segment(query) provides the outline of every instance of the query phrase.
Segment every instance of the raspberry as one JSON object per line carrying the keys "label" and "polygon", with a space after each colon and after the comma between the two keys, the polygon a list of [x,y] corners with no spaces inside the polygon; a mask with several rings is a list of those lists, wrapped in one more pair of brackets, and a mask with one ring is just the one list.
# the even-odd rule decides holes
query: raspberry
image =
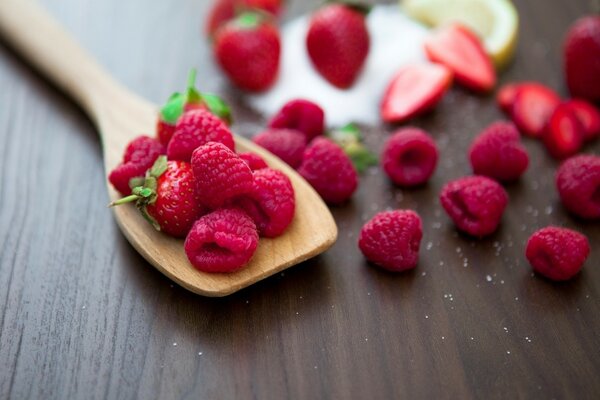
{"label": "raspberry", "polygon": [[600,218],[600,157],[593,155],[579,155],[571,158],[562,163],[557,172],[556,177],[556,183],[563,205],[572,213],[580,217],[588,219],[595,219]]}
{"label": "raspberry", "polygon": [[366,258],[373,263],[387,270],[400,272],[416,267],[418,261],[420,244],[422,237],[422,222],[418,214],[409,210],[396,210],[378,213],[375,217],[365,224],[361,229],[358,244],[361,251]]}
{"label": "raspberry", "polygon": [[253,187],[253,176],[251,171],[247,164],[237,155],[221,143],[211,142],[199,147],[193,152],[192,159],[192,166],[197,189],[201,202],[211,208],[216,208],[222,206],[228,202],[238,196],[249,193]]}
{"label": "raspberry", "polygon": [[562,281],[569,280],[580,271],[590,252],[590,247],[587,237],[580,233],[569,229],[557,227],[546,227],[536,232],[529,238],[526,249],[526,256],[529,262],[535,271],[549,279],[556,281]]}
{"label": "raspberry", "polygon": [[233,151],[234,147],[233,135],[223,121],[206,110],[196,109],[184,113],[179,119],[176,125],[175,132],[169,143],[167,150],[167,155],[170,160],[178,160],[190,162],[193,151],[198,147],[209,142],[217,142],[221,143]]}
{"label": "raspberry", "polygon": [[282,108],[271,120],[268,127],[278,129],[293,129],[304,133],[308,141],[317,136],[323,134],[325,123],[325,115],[323,110],[316,104],[310,101],[302,99],[288,101]]}
{"label": "raspberry", "polygon": [[471,235],[480,237],[488,235],[494,232],[498,226],[505,208],[508,202],[508,196],[503,187],[493,180],[482,176],[472,176],[463,178],[447,183],[443,188],[440,197],[441,204],[457,226],[459,230]]}
{"label": "raspberry", "polygon": [[436,167],[438,158],[438,152],[437,147],[433,139],[425,131],[415,128],[405,128],[397,131],[385,142],[383,153],[383,168],[387,175],[395,184],[408,187],[420,185],[426,183],[433,173]]}
{"label": "raspberry", "polygon": [[304,150],[306,146],[306,138],[301,132],[288,129],[269,129],[257,135],[253,138],[253,142],[263,147],[281,159],[292,167],[297,168],[301,163]]}
{"label": "raspberry", "polygon": [[529,162],[528,152],[520,142],[520,136],[519,132],[514,124],[509,122],[495,122],[487,127],[473,142],[469,150],[469,157],[474,174],[487,176],[494,179],[507,182],[517,180],[527,169]]}
{"label": "raspberry", "polygon": [[283,233],[293,219],[295,211],[295,203],[294,190],[288,177],[281,172],[269,168],[265,168],[254,172],[254,183],[252,191],[240,199],[237,204],[254,220],[261,235],[267,237],[277,237]]}
{"label": "raspberry", "polygon": [[232,272],[241,268],[249,262],[256,250],[259,239],[255,224],[249,216],[241,210],[233,208],[223,208],[215,211],[202,217],[195,222],[184,243],[184,249],[189,260],[196,269],[206,272]]}
{"label": "raspberry", "polygon": [[325,201],[331,204],[338,204],[343,202],[350,198],[356,189],[358,184],[358,176],[351,161],[341,148],[330,140],[323,137],[317,137],[311,143],[304,152],[303,159],[298,171],[313,187]]}
{"label": "raspberry", "polygon": [[238,156],[247,163],[251,170],[254,171],[268,167],[267,163],[266,163],[262,157],[255,153],[247,152],[239,153]]}
{"label": "raspberry", "polygon": [[109,180],[114,187],[124,196],[131,195],[131,189],[129,185],[132,178],[143,177],[148,169],[152,167],[159,155],[165,154],[165,148],[160,142],[147,136],[139,136],[130,142],[126,148],[124,154],[123,163],[116,167],[109,175]]}

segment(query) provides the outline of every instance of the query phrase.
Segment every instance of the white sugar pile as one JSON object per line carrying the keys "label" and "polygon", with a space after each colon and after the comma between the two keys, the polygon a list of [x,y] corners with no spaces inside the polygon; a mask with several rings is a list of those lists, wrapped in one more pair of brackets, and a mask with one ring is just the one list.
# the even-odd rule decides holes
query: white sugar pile
{"label": "white sugar pile", "polygon": [[403,14],[397,5],[374,6],[366,21],[371,37],[371,49],[362,74],[350,90],[340,90],[331,85],[314,70],[306,50],[305,41],[309,17],[303,16],[288,22],[282,28],[282,63],[278,80],[271,90],[263,94],[246,96],[250,106],[268,116],[275,114],[285,102],[295,98],[304,98],[316,102],[325,110],[328,126],[340,126],[350,122],[356,122],[372,125],[380,123],[379,106],[384,91],[394,74],[404,65],[425,60],[423,42],[428,29]]}

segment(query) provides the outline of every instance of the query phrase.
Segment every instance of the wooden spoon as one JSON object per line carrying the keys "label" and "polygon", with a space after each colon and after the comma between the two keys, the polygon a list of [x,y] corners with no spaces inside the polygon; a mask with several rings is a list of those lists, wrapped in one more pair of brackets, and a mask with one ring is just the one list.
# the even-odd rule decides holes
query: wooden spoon
{"label": "wooden spoon", "polygon": [[[158,107],[128,91],[111,78],[69,35],[66,31],[41,8],[31,0],[1,0],[0,5],[0,33],[7,42],[77,102],[87,113],[98,128],[103,146],[105,168],[108,172],[120,163],[125,145],[139,133],[154,134]],[[189,263],[183,249],[183,241],[171,238],[154,230],[139,214],[133,206],[122,206],[114,209],[117,222],[127,239],[142,256],[166,276],[192,292],[207,296],[224,296],[235,292],[251,284],[326,251],[336,241],[337,227],[329,210],[311,186],[286,164],[268,152],[242,137],[236,136],[235,141],[238,150],[255,152],[264,158],[271,167],[281,170],[289,176],[295,189],[297,207],[295,217],[285,234],[275,239],[261,239],[259,247],[249,265],[240,271],[232,274],[209,274],[197,271]],[[118,199],[118,194],[110,185],[108,189],[111,200]]]}

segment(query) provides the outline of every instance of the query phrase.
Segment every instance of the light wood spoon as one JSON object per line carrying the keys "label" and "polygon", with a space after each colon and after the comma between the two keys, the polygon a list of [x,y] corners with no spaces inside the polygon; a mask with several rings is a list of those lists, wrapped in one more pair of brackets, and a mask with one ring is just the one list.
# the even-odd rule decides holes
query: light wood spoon
{"label": "light wood spoon", "polygon": [[[116,82],[71,38],[67,32],[40,7],[30,0],[0,0],[0,33],[3,39],[76,101],[87,113],[98,129],[103,146],[105,169],[109,171],[119,164],[126,144],[141,133],[153,134],[157,117],[157,106],[131,93]],[[235,141],[238,150],[255,152],[263,157],[271,167],[281,170],[289,176],[295,189],[297,207],[295,217],[285,234],[275,239],[261,239],[258,249],[247,267],[238,272],[230,274],[209,274],[197,271],[189,263],[183,249],[183,241],[171,238],[154,230],[139,214],[133,205],[114,208],[117,222],[127,239],[143,257],[165,275],[185,288],[197,294],[216,297],[228,295],[260,280],[317,255],[328,249],[336,241],[337,227],[326,205],[308,183],[278,158],[244,138],[236,136]],[[111,200],[116,200],[119,196],[110,185],[108,189]]]}

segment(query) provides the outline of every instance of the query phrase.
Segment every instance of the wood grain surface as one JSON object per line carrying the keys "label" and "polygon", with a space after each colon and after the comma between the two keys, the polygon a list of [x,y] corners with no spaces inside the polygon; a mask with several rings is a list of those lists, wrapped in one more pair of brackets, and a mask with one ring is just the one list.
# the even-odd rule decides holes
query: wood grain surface
{"label": "wood grain surface", "polygon": [[[491,97],[478,97],[460,89],[453,88],[434,113],[414,122],[434,134],[442,153],[441,165],[429,185],[417,190],[402,190],[392,187],[377,168],[365,174],[352,203],[332,210],[340,229],[339,241],[329,252],[222,300],[200,297],[178,287],[145,262],[126,241],[106,207],[108,200],[98,135],[83,113],[4,45],[0,44],[0,339],[0,398],[22,399],[239,398],[274,399],[358,398],[363,399],[414,398],[556,398],[597,399],[600,395],[600,226],[571,218],[560,205],[552,182],[556,164],[536,141],[526,141],[533,164],[522,181],[508,187],[511,201],[500,230],[492,237],[479,241],[457,234],[437,202],[437,194],[445,181],[469,173],[465,150],[480,128],[501,117]],[[44,4],[119,81],[153,102],[160,102],[183,83],[190,65],[199,67],[202,88],[222,94],[234,105],[237,132],[247,137],[259,131],[266,120],[245,108],[241,94],[228,86],[210,58],[210,49],[199,33],[209,1],[183,0],[170,2],[65,0],[58,2],[43,0]],[[521,34],[516,61],[501,77],[502,82],[534,78],[565,93],[560,63],[562,37],[570,23],[593,8],[590,0],[517,0],[521,21]],[[393,275],[368,266],[355,245],[363,221],[387,207],[416,209],[425,220],[420,266],[409,274]],[[583,273],[569,283],[553,284],[532,274],[523,255],[524,242],[533,231],[548,224],[566,225],[587,233],[593,249]],[[367,128],[368,145],[378,151],[394,126]],[[318,2],[291,0],[286,19],[307,11]],[[600,153],[598,141],[585,151]]]}

